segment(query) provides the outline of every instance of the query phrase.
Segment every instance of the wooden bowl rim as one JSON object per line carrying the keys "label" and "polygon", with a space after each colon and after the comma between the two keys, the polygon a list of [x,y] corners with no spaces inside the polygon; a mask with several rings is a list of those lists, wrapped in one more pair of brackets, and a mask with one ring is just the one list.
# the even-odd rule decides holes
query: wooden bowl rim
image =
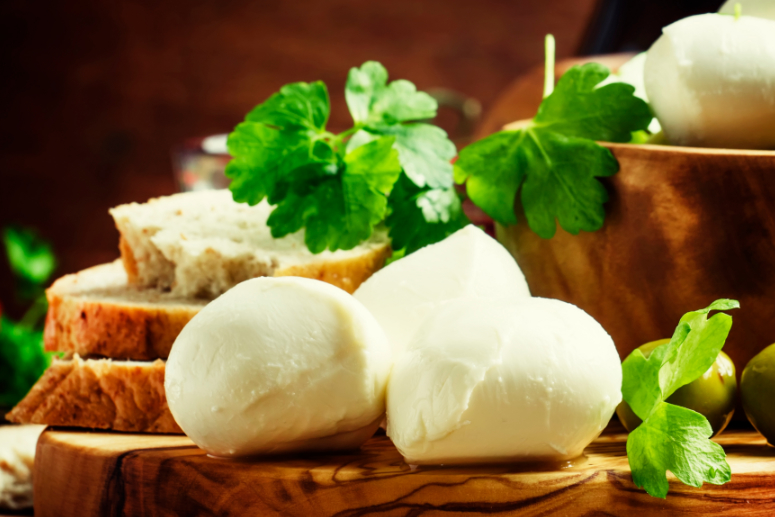
{"label": "wooden bowl rim", "polygon": [[775,150],[757,150],[714,148],[691,147],[656,144],[640,144],[626,143],[598,142],[602,145],[613,150],[617,149],[628,150],[640,150],[646,152],[660,152],[668,154],[701,155],[706,155],[724,157],[728,156],[733,157],[768,158],[775,158]]}
{"label": "wooden bowl rim", "polygon": [[[662,144],[647,144],[619,143],[603,141],[597,143],[611,149],[657,151],[665,153],[696,155],[727,156],[740,156],[760,158],[775,158],[775,150],[759,150],[716,148],[693,147]],[[505,125],[502,130],[518,129],[529,124],[533,119],[521,119]]]}

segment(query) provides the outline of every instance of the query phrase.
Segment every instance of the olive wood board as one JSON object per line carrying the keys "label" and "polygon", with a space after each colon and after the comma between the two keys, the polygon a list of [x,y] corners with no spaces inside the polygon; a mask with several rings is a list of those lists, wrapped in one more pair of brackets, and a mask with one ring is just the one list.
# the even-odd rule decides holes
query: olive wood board
{"label": "olive wood board", "polygon": [[733,473],[731,481],[723,486],[686,487],[672,478],[667,500],[650,497],[633,485],[625,451],[626,435],[616,423],[586,449],[584,456],[564,468],[505,466],[455,467],[409,467],[386,436],[377,434],[356,452],[238,461],[210,457],[184,436],[127,434],[48,429],[38,443],[34,477],[35,517],[219,515],[224,516],[280,515],[301,516],[408,516],[501,514],[534,516],[543,515],[583,516],[600,515],[699,515],[732,516],[775,515],[775,450],[754,430],[728,430],[716,440],[725,447]]}

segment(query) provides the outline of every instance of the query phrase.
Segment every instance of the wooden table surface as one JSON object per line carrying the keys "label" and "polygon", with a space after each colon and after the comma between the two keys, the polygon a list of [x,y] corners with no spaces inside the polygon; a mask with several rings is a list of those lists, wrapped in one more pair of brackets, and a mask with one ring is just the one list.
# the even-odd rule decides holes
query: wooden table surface
{"label": "wooden table surface", "polygon": [[748,430],[726,431],[718,440],[726,449],[733,473],[732,481],[723,486],[688,487],[672,480],[667,500],[652,498],[633,485],[625,452],[626,435],[620,429],[611,429],[588,447],[583,458],[561,470],[520,469],[515,467],[409,468],[385,435],[372,437],[357,453],[238,461],[209,457],[186,437],[55,430],[46,431],[39,440],[35,476],[35,516],[53,516],[168,515],[304,515],[387,515],[391,516],[511,514],[528,515],[669,515],[775,515],[775,451],[755,432]]}

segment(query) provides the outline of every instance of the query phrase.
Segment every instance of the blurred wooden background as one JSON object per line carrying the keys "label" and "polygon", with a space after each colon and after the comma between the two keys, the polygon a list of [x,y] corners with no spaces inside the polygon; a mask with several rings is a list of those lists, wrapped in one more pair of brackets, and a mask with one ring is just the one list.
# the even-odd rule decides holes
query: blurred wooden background
{"label": "blurred wooden background", "polygon": [[[0,228],[11,223],[35,227],[53,243],[60,259],[59,275],[116,258],[117,235],[106,209],[117,204],[172,193],[177,189],[172,173],[170,149],[186,138],[228,132],[254,106],[287,82],[322,79],[330,87],[333,127],[350,124],[343,96],[343,87],[348,69],[372,58],[385,64],[393,78],[407,78],[423,89],[446,87],[479,100],[486,111],[518,76],[543,62],[543,36],[550,31],[556,36],[558,59],[582,53],[646,49],[664,25],[689,14],[716,9],[722,0],[547,0],[392,0],[384,3],[360,0],[139,0],[71,0],[63,1],[5,0],[0,3],[0,114]],[[0,253],[0,301],[14,314],[10,273]]]}
{"label": "blurred wooden background", "polygon": [[[0,84],[2,119],[0,142],[0,227],[13,222],[38,228],[54,245],[60,259],[59,275],[117,257],[117,235],[106,209],[114,205],[175,192],[169,153],[173,145],[188,137],[229,131],[250,108],[290,81],[322,79],[329,86],[333,108],[332,124],[341,127],[349,123],[342,90],[348,69],[372,58],[383,62],[393,78],[407,78],[423,89],[444,86],[480,100],[485,109],[512,79],[543,60],[543,37],[548,31],[556,34],[559,58],[575,54],[596,0],[393,0],[387,3],[352,0],[236,0],[98,1],[45,2],[6,0],[0,3],[0,48],[3,78]],[[10,299],[10,277],[3,257],[0,261],[0,299],[8,306]]]}

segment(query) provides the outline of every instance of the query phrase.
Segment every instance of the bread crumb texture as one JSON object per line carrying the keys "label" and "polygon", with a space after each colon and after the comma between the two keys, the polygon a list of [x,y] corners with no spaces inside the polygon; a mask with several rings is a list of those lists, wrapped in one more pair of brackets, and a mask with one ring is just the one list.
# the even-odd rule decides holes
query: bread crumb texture
{"label": "bread crumb texture", "polygon": [[255,206],[234,202],[228,189],[185,193],[154,199],[142,204],[134,203],[118,206],[110,211],[121,235],[120,248],[129,283],[171,291],[177,296],[213,299],[243,280],[263,276],[301,276],[323,280],[352,293],[362,282],[383,265],[390,252],[389,240],[385,231],[376,231],[371,239],[350,250],[326,251],[313,255],[304,244],[304,230],[275,240],[266,222],[272,207],[264,201]]}

